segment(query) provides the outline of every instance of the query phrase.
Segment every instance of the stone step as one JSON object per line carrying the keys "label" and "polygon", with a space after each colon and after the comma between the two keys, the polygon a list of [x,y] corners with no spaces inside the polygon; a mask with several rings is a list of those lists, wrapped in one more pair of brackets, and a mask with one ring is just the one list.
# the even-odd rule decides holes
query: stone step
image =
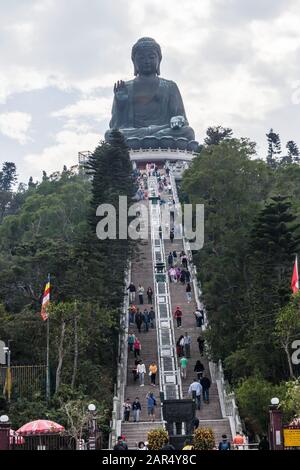
{"label": "stone step", "polygon": [[159,421],[149,422],[145,422],[133,423],[122,423],[122,434],[125,434],[127,444],[130,449],[136,449],[137,443],[141,441],[145,442],[148,438],[148,432],[154,429],[158,429],[163,427],[163,423]]}

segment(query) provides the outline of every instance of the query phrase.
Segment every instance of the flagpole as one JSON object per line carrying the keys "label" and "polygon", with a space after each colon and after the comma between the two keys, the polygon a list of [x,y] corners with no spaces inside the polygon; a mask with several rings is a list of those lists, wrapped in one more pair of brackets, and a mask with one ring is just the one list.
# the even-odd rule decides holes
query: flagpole
{"label": "flagpole", "polygon": [[[49,314],[48,317],[46,321],[47,327],[47,333],[46,344],[47,342],[46,351],[46,400],[49,401],[50,397],[50,379],[49,360],[49,341],[50,331],[49,318]],[[48,281],[50,284],[50,274],[48,274]]]}

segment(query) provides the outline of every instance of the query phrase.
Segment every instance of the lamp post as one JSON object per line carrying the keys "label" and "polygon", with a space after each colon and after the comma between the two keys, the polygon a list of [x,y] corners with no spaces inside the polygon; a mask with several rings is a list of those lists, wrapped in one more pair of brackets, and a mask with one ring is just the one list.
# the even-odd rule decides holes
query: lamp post
{"label": "lamp post", "polygon": [[90,413],[89,426],[89,450],[96,450],[96,406],[92,403],[88,405],[88,409]]}
{"label": "lamp post", "polygon": [[6,372],[5,387],[5,391],[7,394],[7,401],[10,402],[11,396],[12,383],[11,376],[11,357],[10,342],[13,340],[8,340],[8,346],[3,347],[3,349],[7,357],[7,367]]}
{"label": "lamp post", "polygon": [[269,438],[270,446],[271,450],[283,450],[282,427],[282,413],[279,407],[279,398],[275,397],[271,399],[271,403],[269,407]]}
{"label": "lamp post", "polygon": [[0,418],[0,450],[9,450],[10,446],[10,426],[9,417],[6,415],[1,415]]}

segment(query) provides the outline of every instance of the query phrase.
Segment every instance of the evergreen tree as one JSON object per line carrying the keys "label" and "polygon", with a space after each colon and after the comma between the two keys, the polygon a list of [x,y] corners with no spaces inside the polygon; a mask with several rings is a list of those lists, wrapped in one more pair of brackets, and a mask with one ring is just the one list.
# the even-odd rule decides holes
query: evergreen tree
{"label": "evergreen tree", "polygon": [[288,163],[299,163],[300,159],[299,160],[300,153],[297,144],[293,141],[288,141],[286,145],[286,147],[288,150],[287,158],[289,159]]}
{"label": "evergreen tree", "polygon": [[36,186],[37,185],[33,182],[33,178],[31,175],[28,182],[28,188],[35,188]]}
{"label": "evergreen tree", "polygon": [[2,171],[0,173],[0,190],[3,191],[11,191],[13,186],[16,182],[17,180],[16,171],[16,167],[15,163],[11,162],[4,162],[2,167]]}
{"label": "evergreen tree", "polygon": [[224,128],[221,126],[216,126],[212,127],[209,127],[206,132],[207,136],[204,140],[204,142],[207,146],[212,145],[216,145],[220,144],[221,141],[232,138],[233,131],[229,128]]}
{"label": "evergreen tree", "polygon": [[278,167],[279,161],[280,161],[278,156],[281,154],[281,144],[279,134],[277,134],[272,130],[274,129],[270,129],[270,133],[266,134],[268,143],[268,148],[267,163],[270,167],[274,169]]}
{"label": "evergreen tree", "polygon": [[[105,280],[103,288],[104,299],[113,306],[118,308],[122,294],[124,273],[131,252],[132,242],[128,239],[119,239],[119,196],[127,196],[129,204],[135,193],[129,152],[122,134],[116,130],[111,131],[111,138],[109,143],[103,142],[98,146],[86,165],[87,172],[92,178],[92,193],[90,219],[91,231],[89,238],[87,251],[92,250],[93,258],[99,266],[103,265],[103,271],[105,274]],[[116,231],[117,239],[111,239],[99,240],[96,235],[96,228],[100,218],[96,216],[97,207],[102,204],[110,204],[116,209]]]}

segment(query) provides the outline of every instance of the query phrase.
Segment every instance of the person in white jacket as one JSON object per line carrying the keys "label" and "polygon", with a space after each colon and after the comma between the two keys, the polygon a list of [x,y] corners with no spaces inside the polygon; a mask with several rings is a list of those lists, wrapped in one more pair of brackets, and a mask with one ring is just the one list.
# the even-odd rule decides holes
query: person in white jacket
{"label": "person in white jacket", "polygon": [[145,362],[141,361],[140,362],[137,366],[137,372],[139,377],[140,385],[140,386],[144,386],[144,377],[146,372],[146,368],[144,363]]}

